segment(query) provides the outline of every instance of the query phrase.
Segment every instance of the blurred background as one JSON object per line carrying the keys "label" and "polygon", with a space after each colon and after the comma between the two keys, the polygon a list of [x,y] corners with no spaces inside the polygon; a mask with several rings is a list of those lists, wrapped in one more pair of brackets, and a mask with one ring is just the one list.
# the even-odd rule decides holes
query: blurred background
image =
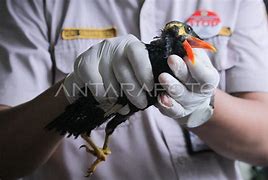
{"label": "blurred background", "polygon": [[[243,178],[246,180],[268,180],[268,167],[264,167],[254,166],[241,162],[240,164],[240,168],[242,172]],[[264,2],[266,6],[267,14],[268,14],[268,0],[264,0]],[[268,20],[268,16],[267,17],[267,22]],[[268,38],[267,36],[267,40],[268,42]],[[266,57],[267,58],[268,60],[268,57]]]}

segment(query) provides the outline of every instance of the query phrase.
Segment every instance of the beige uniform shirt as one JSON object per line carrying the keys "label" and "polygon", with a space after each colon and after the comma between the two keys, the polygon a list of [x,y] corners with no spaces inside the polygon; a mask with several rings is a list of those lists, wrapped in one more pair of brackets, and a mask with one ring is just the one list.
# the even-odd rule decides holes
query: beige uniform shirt
{"label": "beige uniform shirt", "polygon": [[[263,2],[259,0],[149,0],[142,1],[128,0],[33,0],[7,0],[0,3],[0,103],[13,106],[23,103],[33,98],[48,88],[53,85],[53,75],[57,81],[63,78],[73,70],[73,64],[76,56],[102,39],[81,39],[65,40],[61,37],[61,33],[64,28],[87,28],[85,29],[115,27],[118,36],[131,33],[147,43],[160,33],[160,29],[170,20],[186,21],[196,10],[209,10],[218,13],[223,26],[230,27],[233,36],[213,36],[208,39],[217,47],[218,52],[210,57],[219,72],[221,79],[219,87],[229,93],[251,91],[268,91],[268,40],[267,20]],[[225,158],[211,151],[198,153],[191,155],[187,152],[186,141],[182,129],[176,121],[163,115],[153,106],[144,111],[134,114],[128,121],[117,128],[112,137],[110,145],[112,152],[105,163],[100,164],[91,179],[114,180],[146,180],[151,179],[155,180],[220,179],[241,179],[234,161]],[[65,138],[56,151],[46,163],[24,179],[48,180],[59,179],[70,180],[85,179],[83,175],[88,167],[95,159],[83,151],[77,148],[84,143],[82,139]],[[104,130],[101,126],[92,133],[93,138],[99,145],[103,144]],[[193,145],[200,141],[196,140]]]}

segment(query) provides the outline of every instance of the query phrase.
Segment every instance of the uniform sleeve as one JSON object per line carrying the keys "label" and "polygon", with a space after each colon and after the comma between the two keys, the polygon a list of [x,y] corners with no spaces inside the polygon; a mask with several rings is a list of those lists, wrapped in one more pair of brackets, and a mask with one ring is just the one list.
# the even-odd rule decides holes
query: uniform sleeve
{"label": "uniform sleeve", "polygon": [[48,32],[44,15],[43,0],[29,0],[25,1],[17,0],[6,0],[0,2],[0,80],[0,104],[14,106],[25,102],[33,98],[48,88],[51,84],[51,68],[52,64],[50,58],[48,38],[47,34]]}
{"label": "uniform sleeve", "polygon": [[226,71],[226,91],[230,93],[239,92],[268,92],[268,27],[267,22],[268,20],[264,4],[262,0],[243,0],[241,4],[235,28],[229,44],[229,48],[230,48],[237,54],[238,60],[234,67]]}

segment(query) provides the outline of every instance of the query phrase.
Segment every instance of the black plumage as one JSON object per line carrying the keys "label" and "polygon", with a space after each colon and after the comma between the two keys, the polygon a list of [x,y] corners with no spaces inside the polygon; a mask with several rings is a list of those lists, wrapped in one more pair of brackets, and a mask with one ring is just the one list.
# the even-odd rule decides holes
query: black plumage
{"label": "black plumage", "polygon": [[[68,134],[68,137],[73,136],[76,138],[80,135],[88,144],[81,146],[86,148],[87,151],[97,157],[96,161],[91,166],[88,171],[88,175],[90,175],[101,161],[105,161],[106,157],[110,152],[108,145],[108,141],[109,137],[114,131],[118,125],[126,121],[134,113],[143,109],[139,109],[132,104],[125,96],[119,97],[115,106],[123,107],[128,104],[131,111],[126,115],[122,115],[118,113],[112,108],[112,113],[107,114],[104,110],[99,107],[99,104],[89,90],[84,88],[84,91],[87,91],[87,96],[85,96],[81,93],[80,98],[73,103],[67,106],[65,112],[60,115],[54,120],[48,124],[45,128],[49,130],[55,130],[62,135]],[[188,56],[189,60],[194,64],[194,57],[192,47],[209,49],[215,52],[215,48],[211,45],[201,40],[191,27],[184,23],[173,21],[166,24],[160,36],[155,38],[150,44],[145,44],[146,48],[148,51],[149,57],[152,67],[155,85],[159,85],[158,77],[161,73],[165,72],[173,74],[167,63],[168,56],[173,54],[182,57]],[[108,121],[105,130],[106,134],[102,150],[98,148],[90,138],[90,134],[92,130],[101,125]],[[147,94],[148,105],[145,109],[153,105],[157,103],[157,95],[163,92],[162,88],[156,88]]]}
{"label": "black plumage", "polygon": [[[90,135],[91,130],[92,130],[99,126],[108,120],[110,120],[106,127],[106,133],[111,134],[117,126],[127,120],[129,116],[136,112],[140,110],[133,105],[125,96],[119,98],[117,103],[123,105],[129,104],[131,110],[130,113],[124,116],[117,113],[116,112],[106,117],[104,117],[105,112],[100,108],[98,107],[99,103],[95,99],[88,89],[87,96],[82,96],[76,101],[68,106],[67,107],[65,112],[59,116],[45,127],[50,130],[54,129],[62,135],[67,133],[71,136],[77,137],[81,134],[85,134]],[[155,82],[158,83],[158,76],[163,72],[172,73],[167,64],[167,59],[169,55],[175,54],[181,57],[186,56],[186,52],[182,44],[182,42],[186,40],[186,36],[178,34],[178,32],[182,25],[185,30],[190,27],[182,22],[173,21],[165,25],[171,24],[175,24],[171,28],[165,29],[162,32],[160,37],[156,37],[150,44],[146,44],[153,71]],[[155,93],[154,90],[147,97],[148,101],[148,105],[146,108],[153,105],[157,102],[157,94],[162,93],[159,91]],[[192,34],[196,37],[198,37],[193,31],[192,30]],[[176,26],[177,23],[180,26]]]}

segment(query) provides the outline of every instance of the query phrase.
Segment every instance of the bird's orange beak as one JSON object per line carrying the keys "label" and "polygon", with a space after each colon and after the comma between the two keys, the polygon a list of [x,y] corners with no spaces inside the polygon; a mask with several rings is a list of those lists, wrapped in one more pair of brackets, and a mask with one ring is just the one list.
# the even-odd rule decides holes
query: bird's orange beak
{"label": "bird's orange beak", "polygon": [[195,59],[193,49],[191,48],[201,48],[209,50],[213,52],[216,52],[216,48],[211,44],[202,40],[201,40],[198,38],[191,36],[190,36],[183,42],[183,46],[186,52],[188,58],[191,62],[193,64],[195,63]]}

